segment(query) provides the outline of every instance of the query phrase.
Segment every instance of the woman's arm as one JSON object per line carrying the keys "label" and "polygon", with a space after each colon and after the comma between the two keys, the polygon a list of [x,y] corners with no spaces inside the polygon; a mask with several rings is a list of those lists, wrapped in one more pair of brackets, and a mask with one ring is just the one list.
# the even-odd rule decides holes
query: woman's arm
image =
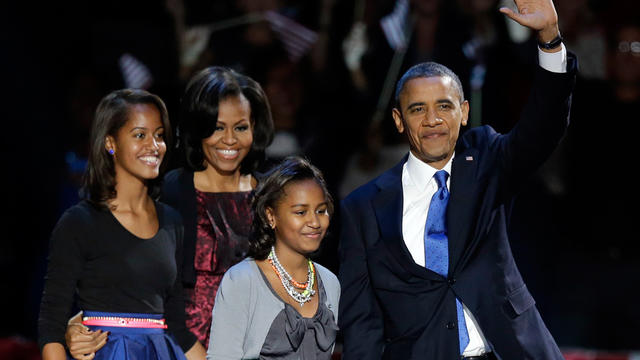
{"label": "woman's arm", "polygon": [[68,323],[65,335],[66,344],[72,357],[77,360],[85,360],[92,359],[97,351],[105,345],[108,338],[108,332],[102,332],[102,330],[92,331],[81,323],[82,319],[82,311],[79,312],[70,319]]}
{"label": "woman's arm", "polygon": [[206,351],[204,347],[200,342],[196,342],[185,354],[186,358],[189,360],[204,360],[206,357]]}
{"label": "woman's arm", "polygon": [[43,360],[66,360],[66,353],[64,348],[62,344],[58,343],[47,343],[43,348],[42,352]]}
{"label": "woman's arm", "polygon": [[204,360],[206,355],[204,347],[198,342],[196,337],[186,326],[186,320],[184,299],[183,295],[182,274],[183,250],[183,227],[180,215],[173,209],[167,207],[167,216],[172,216],[173,231],[175,235],[175,247],[176,279],[164,305],[166,318],[169,331],[175,336],[178,343],[189,360]]}

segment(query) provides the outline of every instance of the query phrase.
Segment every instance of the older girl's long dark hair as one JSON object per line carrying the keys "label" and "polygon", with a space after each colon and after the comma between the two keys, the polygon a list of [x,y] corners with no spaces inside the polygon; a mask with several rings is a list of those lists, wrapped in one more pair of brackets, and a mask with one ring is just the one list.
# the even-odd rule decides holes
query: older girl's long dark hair
{"label": "older girl's long dark hair", "polygon": [[[97,107],[91,131],[89,158],[83,181],[83,197],[97,207],[107,207],[107,203],[116,196],[115,166],[113,156],[109,154],[105,146],[106,137],[111,136],[115,138],[119,129],[126,124],[132,106],[138,104],[147,104],[155,106],[161,115],[161,120],[164,127],[165,141],[169,150],[172,143],[171,129],[167,110],[163,101],[157,96],[141,89],[124,89],[111,92],[102,99]],[[148,183],[149,193],[153,198],[159,194],[159,183],[161,176]],[[166,162],[162,162],[160,169],[161,175],[164,170]]]}
{"label": "older girl's long dark hair", "polygon": [[249,241],[249,248],[248,255],[257,260],[262,260],[266,259],[271,249],[271,246],[275,244],[275,232],[271,227],[266,214],[267,207],[274,209],[285,194],[285,189],[287,185],[296,182],[310,179],[315,181],[322,189],[328,204],[328,211],[331,217],[333,213],[333,203],[332,198],[328,190],[324,179],[320,171],[308,161],[299,157],[293,156],[285,159],[278,165],[269,170],[261,180],[255,194],[252,204],[254,215],[251,234]]}

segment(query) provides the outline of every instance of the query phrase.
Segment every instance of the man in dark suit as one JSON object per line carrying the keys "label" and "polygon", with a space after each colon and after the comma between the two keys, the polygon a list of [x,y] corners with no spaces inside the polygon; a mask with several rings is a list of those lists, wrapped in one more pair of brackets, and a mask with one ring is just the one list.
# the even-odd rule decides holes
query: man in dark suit
{"label": "man in dark suit", "polygon": [[506,15],[537,32],[540,51],[532,95],[520,121],[508,134],[502,135],[487,126],[471,129],[458,139],[460,127],[466,125],[469,111],[459,80],[451,70],[437,63],[418,64],[407,71],[399,81],[396,90],[396,105],[392,114],[398,131],[407,135],[411,151],[398,165],[353,192],[342,203],[342,227],[340,245],[340,278],[342,289],[339,320],[344,337],[343,359],[436,359],[563,359],[562,355],[534,305],[534,301],[516,266],[509,246],[505,205],[511,200],[520,183],[549,156],[563,135],[566,128],[576,68],[575,58],[567,55],[559,34],[555,9],[551,0],[516,1],[518,12],[501,9]]}

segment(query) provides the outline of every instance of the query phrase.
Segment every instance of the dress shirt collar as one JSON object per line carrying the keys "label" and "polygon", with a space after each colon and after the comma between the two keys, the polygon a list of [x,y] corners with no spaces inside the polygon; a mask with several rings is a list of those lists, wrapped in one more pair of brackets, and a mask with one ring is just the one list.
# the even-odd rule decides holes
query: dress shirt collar
{"label": "dress shirt collar", "polygon": [[[411,184],[417,188],[421,192],[425,191],[430,180],[439,169],[437,169],[420,160],[410,151],[406,165],[406,170]],[[445,165],[442,170],[445,170],[450,175],[451,175],[452,162],[455,156],[455,151],[451,158]],[[447,182],[449,182],[450,176],[449,178]]]}

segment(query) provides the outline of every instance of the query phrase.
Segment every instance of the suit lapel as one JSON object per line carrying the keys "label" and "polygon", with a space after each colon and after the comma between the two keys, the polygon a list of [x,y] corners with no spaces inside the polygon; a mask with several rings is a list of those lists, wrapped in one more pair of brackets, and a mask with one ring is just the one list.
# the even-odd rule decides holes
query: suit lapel
{"label": "suit lapel", "polygon": [[447,213],[447,223],[449,246],[449,267],[455,273],[461,265],[460,261],[465,251],[466,243],[474,221],[473,216],[476,200],[476,190],[477,184],[475,180],[477,176],[478,156],[478,151],[475,149],[467,149],[456,154],[452,166],[452,170],[450,186],[450,198]]}
{"label": "suit lapel", "polygon": [[402,182],[402,172],[403,166],[407,159],[406,155],[399,164],[378,178],[376,184],[380,190],[373,200],[373,205],[379,228],[381,237],[390,253],[406,270],[419,277],[436,280],[441,279],[439,275],[415,263],[403,239],[402,230],[403,199]]}

